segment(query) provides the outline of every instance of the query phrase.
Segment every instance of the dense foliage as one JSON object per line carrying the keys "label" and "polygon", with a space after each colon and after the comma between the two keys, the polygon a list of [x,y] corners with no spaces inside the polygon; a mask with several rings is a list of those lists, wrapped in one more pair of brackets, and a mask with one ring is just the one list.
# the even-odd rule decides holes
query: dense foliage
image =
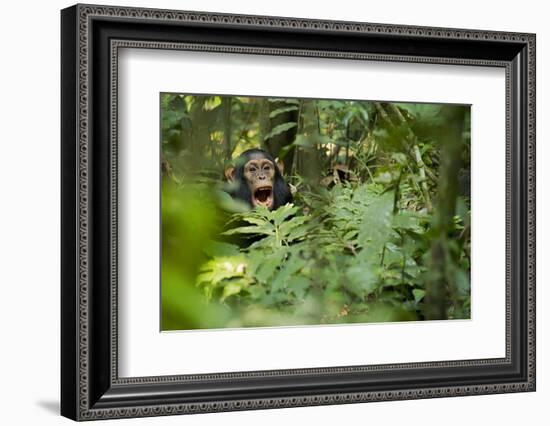
{"label": "dense foliage", "polygon": [[[163,191],[162,198],[162,329],[176,329],[470,318],[470,230],[469,172],[470,156],[470,109],[463,106],[355,101],[206,96],[162,94],[161,103]],[[249,211],[224,192],[223,166],[250,147],[262,147],[285,162],[285,179],[296,188],[294,203],[269,212],[265,207]]]}

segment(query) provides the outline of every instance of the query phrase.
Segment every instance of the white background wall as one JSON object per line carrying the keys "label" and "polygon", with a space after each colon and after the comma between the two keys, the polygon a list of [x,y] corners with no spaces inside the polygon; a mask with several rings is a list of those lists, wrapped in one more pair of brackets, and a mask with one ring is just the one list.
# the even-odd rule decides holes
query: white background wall
{"label": "white background wall", "polygon": [[[59,392],[59,165],[59,10],[72,3],[58,0],[46,1],[3,2],[0,26],[0,285],[2,289],[0,297],[0,417],[2,424],[69,424],[68,420],[58,416]],[[101,424],[167,424],[212,425],[216,424],[269,425],[308,423],[314,425],[355,423],[425,425],[470,425],[489,422],[497,425],[548,424],[550,395],[549,341],[550,337],[549,292],[546,287],[550,272],[547,262],[550,256],[549,227],[544,221],[549,215],[550,204],[547,189],[550,184],[550,169],[545,163],[550,154],[547,142],[550,130],[546,117],[550,115],[548,84],[550,73],[550,29],[543,1],[481,1],[461,0],[456,2],[395,0],[380,2],[341,0],[331,2],[284,0],[269,2],[246,0],[160,0],[123,0],[115,1],[103,0],[104,4],[303,17],[434,26],[533,32],[537,33],[538,181],[538,309],[538,387],[536,393],[393,402],[173,417],[110,421]]]}

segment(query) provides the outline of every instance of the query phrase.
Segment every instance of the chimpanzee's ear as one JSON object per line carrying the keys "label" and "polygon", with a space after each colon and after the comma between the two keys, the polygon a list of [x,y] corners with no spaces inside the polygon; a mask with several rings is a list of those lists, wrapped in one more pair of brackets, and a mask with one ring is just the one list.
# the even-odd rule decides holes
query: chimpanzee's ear
{"label": "chimpanzee's ear", "polygon": [[229,182],[233,182],[235,180],[236,168],[233,166],[228,166],[225,170],[225,176]]}
{"label": "chimpanzee's ear", "polygon": [[284,165],[283,161],[282,161],[277,157],[275,160],[275,162],[277,166],[278,167],[281,174],[284,174]]}

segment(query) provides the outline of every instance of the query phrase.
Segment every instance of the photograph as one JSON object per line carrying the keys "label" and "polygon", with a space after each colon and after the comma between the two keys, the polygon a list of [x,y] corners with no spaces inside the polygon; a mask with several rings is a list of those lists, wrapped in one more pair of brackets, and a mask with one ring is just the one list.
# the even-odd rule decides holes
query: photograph
{"label": "photograph", "polygon": [[469,320],[471,316],[470,250],[471,246],[470,155],[471,106],[441,103],[413,103],[396,100],[327,99],[161,92],[159,106],[160,121],[161,247],[160,295],[161,331],[378,323],[406,321]]}
{"label": "photograph", "polygon": [[[346,13],[301,10],[296,2],[290,9],[229,9],[225,6],[180,10],[135,6],[63,5],[60,27],[47,25],[61,60],[53,71],[60,88],[60,117],[38,127],[59,126],[61,149],[39,159],[53,171],[60,162],[60,203],[41,203],[44,192],[13,189],[38,205],[56,205],[60,235],[59,261],[47,262],[59,270],[61,291],[54,292],[61,312],[54,325],[60,328],[54,368],[45,368],[60,393],[60,415],[76,421],[180,415],[248,411],[254,422],[270,423],[272,409],[342,405],[335,421],[357,409],[347,404],[386,402],[368,408],[383,421],[399,406],[416,407],[416,399],[439,399],[438,420],[453,412],[472,414],[456,421],[474,423],[480,411],[498,412],[502,421],[519,421],[541,400],[537,364],[537,322],[536,257],[536,201],[537,73],[537,43],[544,42],[543,19],[521,20],[521,9],[495,15],[492,7],[473,15],[468,7],[430,18],[422,8],[390,7],[384,16],[378,4]],[[20,178],[37,167],[22,168],[21,153],[10,156]],[[520,408],[501,410],[503,399],[527,402]],[[11,226],[17,233],[13,250],[29,241],[21,236],[21,227]],[[22,85],[12,85],[19,101],[35,98],[20,95]],[[53,228],[33,219],[42,231]],[[408,413],[403,421],[424,417]],[[55,84],[40,84],[47,93]]]}

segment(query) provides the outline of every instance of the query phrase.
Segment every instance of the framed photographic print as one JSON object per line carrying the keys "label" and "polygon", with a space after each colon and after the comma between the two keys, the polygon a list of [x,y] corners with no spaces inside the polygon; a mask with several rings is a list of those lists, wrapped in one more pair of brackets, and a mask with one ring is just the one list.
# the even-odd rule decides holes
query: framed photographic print
{"label": "framed photographic print", "polygon": [[61,413],[69,419],[84,420],[514,392],[535,390],[535,35],[527,34],[87,5],[78,5],[62,10],[62,305]]}

